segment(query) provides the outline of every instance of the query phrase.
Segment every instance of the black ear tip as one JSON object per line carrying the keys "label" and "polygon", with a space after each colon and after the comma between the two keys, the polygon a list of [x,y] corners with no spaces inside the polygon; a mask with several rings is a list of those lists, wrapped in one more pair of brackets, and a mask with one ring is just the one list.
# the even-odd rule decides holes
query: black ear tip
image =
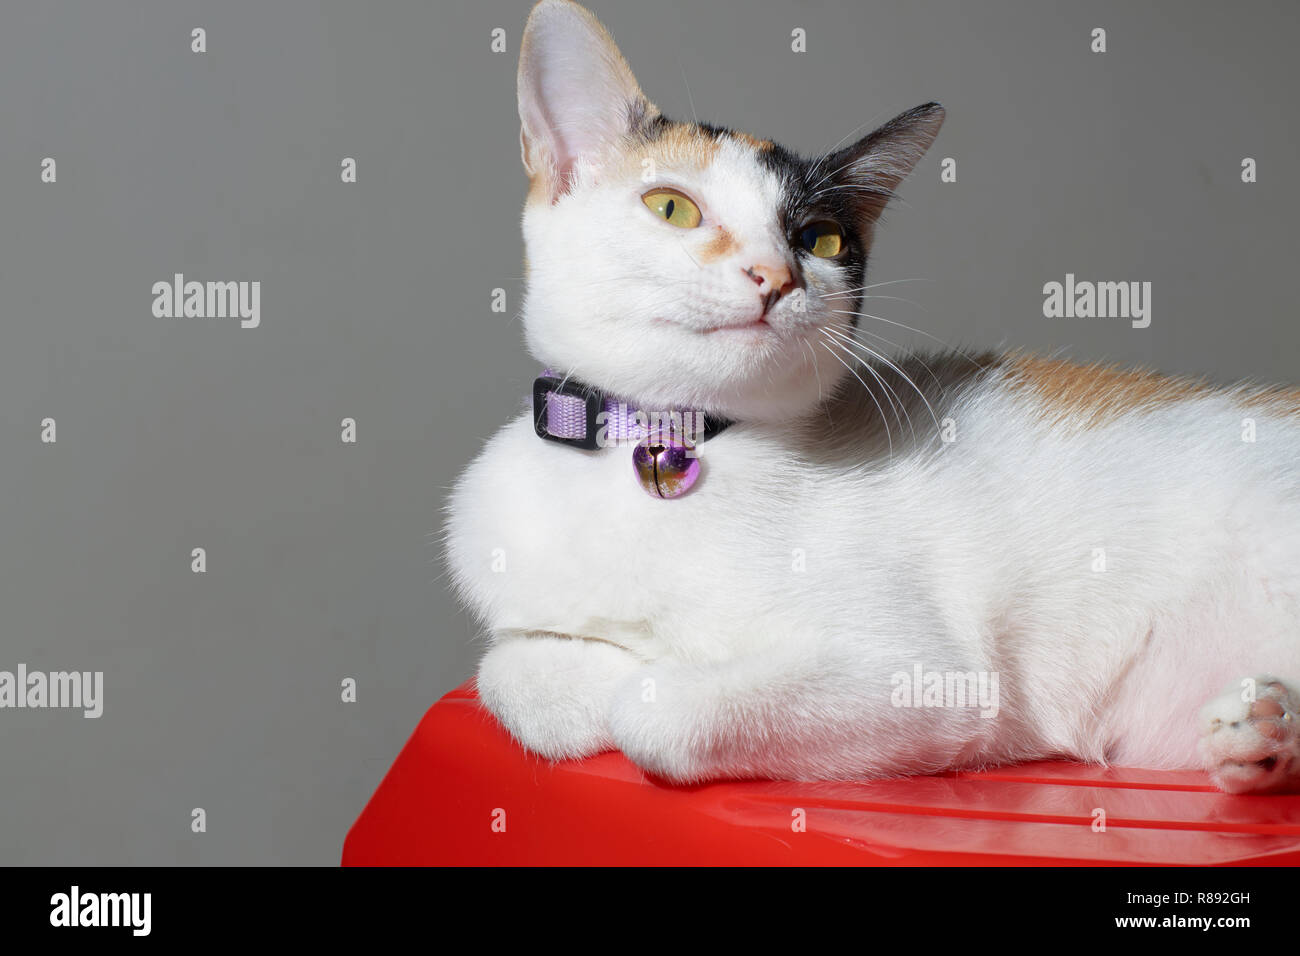
{"label": "black ear tip", "polygon": [[936,101],[931,101],[905,111],[888,122],[882,129],[893,129],[901,127],[911,127],[922,126],[933,127],[936,131],[946,118],[946,109]]}
{"label": "black ear tip", "polygon": [[920,125],[932,131],[935,136],[946,119],[946,109],[936,101],[932,101],[910,110],[907,119],[911,123]]}

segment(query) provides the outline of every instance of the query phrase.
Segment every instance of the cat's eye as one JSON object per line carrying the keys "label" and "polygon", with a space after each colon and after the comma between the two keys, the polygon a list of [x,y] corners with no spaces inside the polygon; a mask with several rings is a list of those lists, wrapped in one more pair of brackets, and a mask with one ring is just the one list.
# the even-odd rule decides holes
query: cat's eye
{"label": "cat's eye", "polygon": [[694,228],[700,224],[702,215],[697,205],[685,195],[675,190],[664,188],[659,188],[642,195],[642,202],[654,213],[672,225],[687,229]]}
{"label": "cat's eye", "polygon": [[831,221],[822,221],[809,224],[800,232],[800,242],[804,249],[819,258],[835,258],[845,249],[845,239],[843,231],[839,225]]}

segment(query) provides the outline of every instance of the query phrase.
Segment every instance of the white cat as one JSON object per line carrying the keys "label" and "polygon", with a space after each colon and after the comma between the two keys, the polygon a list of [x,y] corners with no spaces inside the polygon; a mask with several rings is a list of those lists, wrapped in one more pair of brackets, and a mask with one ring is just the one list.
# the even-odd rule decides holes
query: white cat
{"label": "white cat", "polygon": [[[533,9],[522,45],[518,85],[523,161],[532,181],[523,219],[529,269],[524,319],[529,350],[548,367],[535,408],[501,430],[462,476],[449,503],[447,559],[456,587],[491,635],[477,680],[482,701],[527,749],[556,760],[617,748],[646,771],[677,782],[723,777],[859,778],[939,771],[1052,756],[1151,768],[1206,767],[1219,787],[1236,792],[1286,789],[1300,782],[1294,677],[1300,676],[1300,390],[1213,387],[1139,372],[1008,355],[883,358],[860,310],[874,223],[893,191],[937,136],[944,112],[934,103],[906,112],[856,143],[812,161],[729,129],[666,120],[644,96],[609,35],[588,11],[566,0],[543,0]],[[673,431],[644,428],[658,412],[686,412]],[[708,413],[708,431],[686,435],[691,412]],[[698,458],[659,459],[664,448],[694,448]]]}

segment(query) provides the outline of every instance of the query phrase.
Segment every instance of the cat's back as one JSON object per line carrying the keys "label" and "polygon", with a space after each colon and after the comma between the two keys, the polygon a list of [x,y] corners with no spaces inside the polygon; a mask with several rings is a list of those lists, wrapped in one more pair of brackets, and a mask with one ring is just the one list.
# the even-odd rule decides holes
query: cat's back
{"label": "cat's back", "polygon": [[1109,542],[1129,554],[1149,556],[1153,571],[1170,551],[1188,553],[1194,543],[1233,546],[1229,536],[1288,537],[1300,547],[1300,389],[1243,385],[1223,387],[1143,370],[1080,364],[1019,354],[946,355],[911,355],[850,378],[791,434],[792,456],[804,463],[817,507],[835,524],[856,526],[873,549],[967,557],[970,566],[984,562],[1010,578],[1038,576],[1041,569],[1067,566]]}
{"label": "cat's back", "polygon": [[[945,352],[938,354],[914,354],[854,368],[794,435],[799,453],[818,463],[840,466],[892,460],[981,444],[997,447],[1004,456],[1015,455],[1017,440],[1024,449],[1047,442],[1054,453],[1103,447],[1137,439],[1147,446],[1148,457],[1180,447],[1198,455],[1228,439],[1237,452],[1240,444],[1264,444],[1263,459],[1273,452],[1286,459],[1300,440],[1300,387],[1249,385],[1216,386],[1201,380],[1098,363],[1084,364],[1023,354]],[[1135,463],[1126,459],[1114,463],[1121,468]]]}

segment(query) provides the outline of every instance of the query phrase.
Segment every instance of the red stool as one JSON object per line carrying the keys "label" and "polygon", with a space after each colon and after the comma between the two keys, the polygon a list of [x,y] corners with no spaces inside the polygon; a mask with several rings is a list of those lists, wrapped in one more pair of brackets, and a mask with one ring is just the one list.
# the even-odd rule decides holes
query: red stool
{"label": "red stool", "polygon": [[652,782],[618,752],[554,765],[524,752],[478,703],[471,682],[447,695],[429,710],[345,839],[343,865],[714,864],[1003,865],[1300,864],[1300,796],[1229,796],[1216,791],[1203,773],[1108,769],[1065,763],[1037,763],[984,772],[856,783],[726,782],[687,787]]}

